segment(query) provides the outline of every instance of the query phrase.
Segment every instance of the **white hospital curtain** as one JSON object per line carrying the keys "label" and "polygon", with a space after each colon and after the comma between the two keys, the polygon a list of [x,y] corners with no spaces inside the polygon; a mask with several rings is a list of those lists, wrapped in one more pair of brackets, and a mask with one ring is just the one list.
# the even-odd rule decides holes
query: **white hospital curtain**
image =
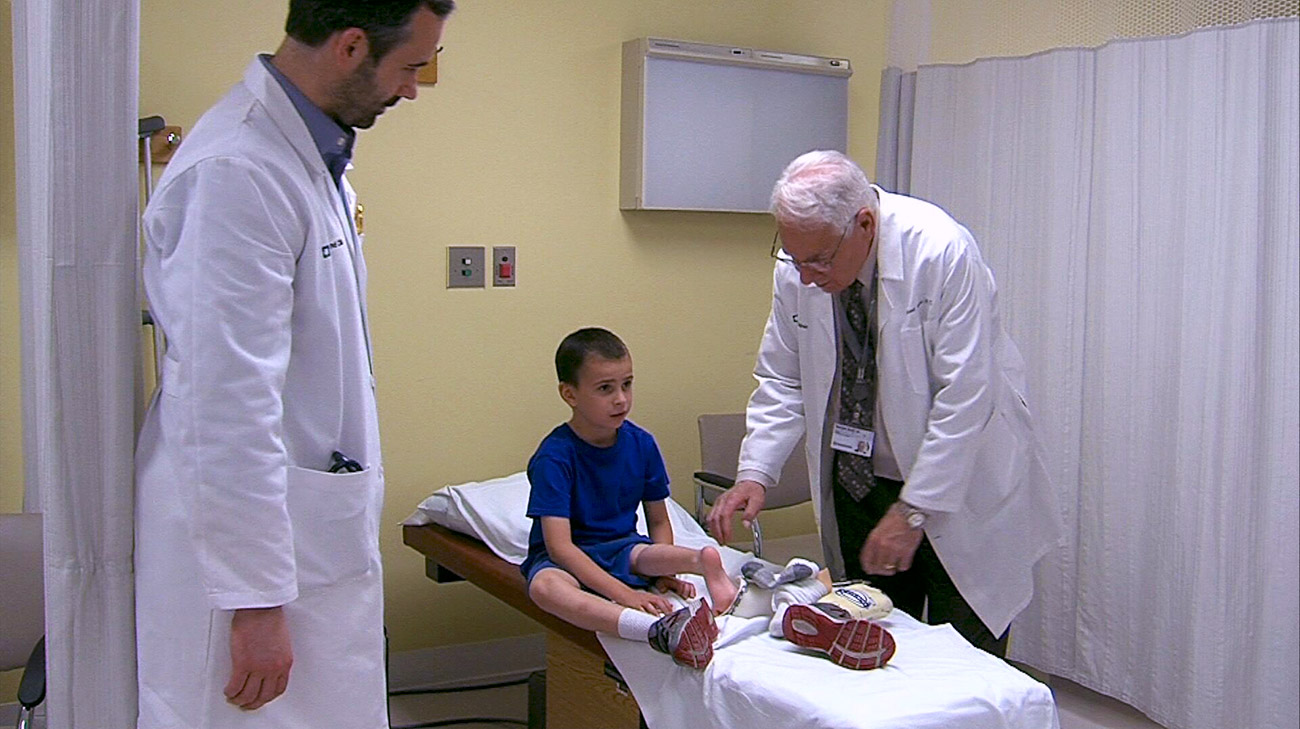
{"label": "white hospital curtain", "polygon": [[15,0],[13,4],[16,178],[22,349],[24,454],[28,507],[36,500],[44,514],[48,716],[51,729],[135,726],[136,705],[132,561],[132,469],[139,319],[135,285],[138,197],[135,144],[138,97],[138,0]]}
{"label": "white hospital curtain", "polygon": [[909,194],[911,184],[913,119],[916,79],[916,71],[906,72],[892,66],[882,70],[880,92],[880,106],[875,173],[874,182],[885,190],[902,194]]}
{"label": "white hospital curtain", "polygon": [[1297,550],[1300,489],[1300,22],[1290,18],[1201,31],[1175,38],[1115,42],[1095,50],[1057,50],[1026,57],[918,69],[911,182],[913,194],[944,206],[973,231],[997,276],[1004,316],[1028,363],[1031,394],[1069,529],[1066,542],[1038,571],[1036,599],[1014,625],[1011,657],[1129,702],[1166,726],[1189,729],[1292,728],[1300,724],[1300,555]]}

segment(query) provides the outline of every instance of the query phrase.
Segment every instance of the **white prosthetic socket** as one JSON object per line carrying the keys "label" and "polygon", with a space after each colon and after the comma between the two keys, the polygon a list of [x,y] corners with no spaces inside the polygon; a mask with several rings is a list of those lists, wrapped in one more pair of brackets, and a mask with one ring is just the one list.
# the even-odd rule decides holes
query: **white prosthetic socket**
{"label": "white prosthetic socket", "polygon": [[771,608],[772,590],[764,588],[747,579],[741,579],[738,595],[727,613],[742,618],[750,618],[762,615],[771,615]]}

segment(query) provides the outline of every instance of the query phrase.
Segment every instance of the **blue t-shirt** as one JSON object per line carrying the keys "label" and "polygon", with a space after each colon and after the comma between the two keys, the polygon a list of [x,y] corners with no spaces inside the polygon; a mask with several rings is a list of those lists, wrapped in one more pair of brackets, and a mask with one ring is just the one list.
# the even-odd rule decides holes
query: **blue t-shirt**
{"label": "blue t-shirt", "polygon": [[555,428],[542,442],[529,462],[527,472],[531,487],[527,515],[533,519],[525,568],[546,552],[539,516],[551,516],[569,518],[573,543],[579,547],[607,543],[636,534],[636,508],[644,501],[658,501],[670,497],[669,484],[663,458],[652,435],[626,419],[618,429],[615,443],[608,447],[596,447],[584,441],[565,423]]}

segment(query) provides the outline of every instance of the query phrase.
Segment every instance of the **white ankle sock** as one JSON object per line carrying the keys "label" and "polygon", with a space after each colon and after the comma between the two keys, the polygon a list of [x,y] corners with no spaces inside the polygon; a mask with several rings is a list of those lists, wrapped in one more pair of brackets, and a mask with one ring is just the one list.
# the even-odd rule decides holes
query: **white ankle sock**
{"label": "white ankle sock", "polygon": [[796,582],[816,575],[821,568],[815,563],[804,558],[795,557],[790,560],[782,571],[778,574],[776,582],[778,585]]}
{"label": "white ankle sock", "polygon": [[767,589],[772,589],[778,586],[815,576],[821,568],[815,563],[806,559],[795,557],[788,561],[785,567],[778,571],[775,565],[760,559],[752,560],[743,565],[741,569],[743,576],[751,582]]}
{"label": "white ankle sock", "polygon": [[778,638],[783,637],[782,622],[787,607],[796,604],[807,604],[815,602],[829,592],[826,586],[814,577],[810,577],[786,584],[780,585],[772,591],[772,599],[773,617],[769,624],[769,634]]}
{"label": "white ankle sock", "polygon": [[780,604],[808,604],[816,601],[828,593],[828,588],[821,582],[815,578],[806,578],[778,586],[772,593],[772,603],[774,611]]}
{"label": "white ankle sock", "polygon": [[759,559],[753,559],[741,566],[741,573],[750,583],[769,590],[776,586],[779,567],[769,562]]}
{"label": "white ankle sock", "polygon": [[775,638],[784,638],[783,627],[783,619],[790,603],[781,603],[776,609],[769,623],[768,630],[769,634]]}
{"label": "white ankle sock", "polygon": [[619,637],[630,640],[647,641],[650,629],[660,617],[642,611],[629,608],[625,608],[619,615],[617,630]]}

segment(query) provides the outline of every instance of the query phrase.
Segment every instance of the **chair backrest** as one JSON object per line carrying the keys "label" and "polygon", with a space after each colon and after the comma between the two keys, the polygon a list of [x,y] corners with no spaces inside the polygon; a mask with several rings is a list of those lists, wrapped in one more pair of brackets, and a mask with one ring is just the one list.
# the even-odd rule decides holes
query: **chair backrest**
{"label": "chair backrest", "polygon": [[24,667],[37,641],[44,635],[42,517],[38,514],[0,514],[0,671]]}
{"label": "chair backrest", "polygon": [[[732,478],[736,476],[738,457],[741,443],[746,433],[745,413],[702,414],[698,419],[701,456],[701,470]],[[769,491],[764,509],[779,508],[801,503],[810,499],[807,462],[804,450],[804,440],[801,436],[785,465],[776,488]]]}

